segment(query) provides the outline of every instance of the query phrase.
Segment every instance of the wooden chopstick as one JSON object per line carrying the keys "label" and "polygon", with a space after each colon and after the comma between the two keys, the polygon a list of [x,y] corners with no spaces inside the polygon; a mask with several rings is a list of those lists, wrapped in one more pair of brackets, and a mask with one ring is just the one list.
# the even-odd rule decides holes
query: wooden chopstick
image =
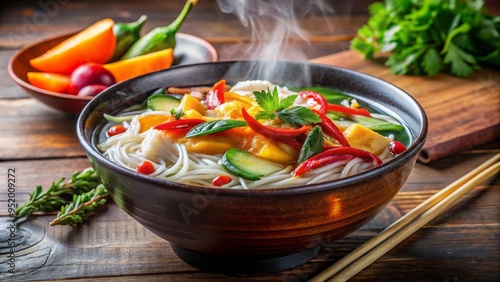
{"label": "wooden chopstick", "polygon": [[331,281],[345,281],[353,276],[380,257],[449,207],[456,201],[480,183],[494,175],[500,170],[500,152],[473,170],[446,187],[425,201],[364,244],[309,281],[324,281],[328,279]]}

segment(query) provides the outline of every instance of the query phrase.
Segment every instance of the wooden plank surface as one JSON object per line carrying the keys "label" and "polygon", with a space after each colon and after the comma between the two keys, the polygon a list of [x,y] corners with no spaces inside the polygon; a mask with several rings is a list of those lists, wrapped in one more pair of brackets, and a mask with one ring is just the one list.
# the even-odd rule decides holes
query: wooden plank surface
{"label": "wooden plank surface", "polygon": [[391,74],[383,64],[383,60],[368,61],[355,51],[346,51],[312,60],[313,62],[343,67],[359,71],[387,81],[399,87],[414,97],[422,106],[427,114],[429,126],[428,133],[428,138],[420,155],[419,160],[427,162],[488,142],[500,137],[500,72],[484,68],[467,78],[459,78],[444,74],[439,74],[433,77],[415,76],[400,76]]}

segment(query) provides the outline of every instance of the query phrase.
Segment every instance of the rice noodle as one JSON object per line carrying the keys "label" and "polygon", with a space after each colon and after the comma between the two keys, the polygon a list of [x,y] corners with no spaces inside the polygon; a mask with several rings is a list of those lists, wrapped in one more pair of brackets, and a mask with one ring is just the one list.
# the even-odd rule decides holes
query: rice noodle
{"label": "rice noodle", "polygon": [[[148,160],[154,164],[155,170],[150,176],[187,184],[210,186],[213,179],[221,175],[228,175],[227,171],[223,168],[220,162],[222,155],[211,155],[188,152],[185,145],[172,141],[158,130],[150,129],[140,134],[139,117],[154,114],[170,114],[163,112],[156,112],[148,111],[136,116],[126,123],[127,131],[109,138],[99,146],[105,157],[119,165],[135,171],[141,162]],[[259,189],[282,188],[293,186],[298,186],[335,180],[357,174],[373,168],[373,164],[357,158],[347,161],[341,161],[329,164],[306,173],[300,177],[292,177],[294,166],[289,165],[280,171],[264,177],[256,181],[250,181],[240,177],[232,177],[232,181],[223,187],[234,189]],[[275,85],[265,81],[255,81],[251,82],[242,82],[235,85],[231,91],[245,95],[254,91]],[[384,162],[393,159],[388,147],[377,156]],[[288,95],[292,92],[283,87],[279,87],[279,95]],[[393,119],[379,114],[379,117],[393,122]],[[304,99],[298,99],[299,103],[309,103]]]}
{"label": "rice noodle", "polygon": [[[100,146],[103,151],[105,157],[122,166],[135,170],[142,161],[148,160],[154,163],[155,171],[149,176],[167,179],[172,181],[196,185],[211,186],[211,182],[216,176],[228,174],[220,163],[221,155],[211,155],[187,152],[185,145],[173,142],[159,131],[151,129],[143,133],[137,133],[139,125],[137,121],[138,117],[134,117],[125,133],[111,137]],[[349,161],[341,161],[326,165],[309,172],[301,177],[292,177],[293,166],[289,165],[282,170],[256,181],[249,181],[237,176],[226,187],[234,189],[244,189],[281,188],[292,186],[297,186],[330,181],[357,174],[372,168],[372,164],[359,158],[355,158]],[[379,156],[384,163],[393,157],[387,148]]]}

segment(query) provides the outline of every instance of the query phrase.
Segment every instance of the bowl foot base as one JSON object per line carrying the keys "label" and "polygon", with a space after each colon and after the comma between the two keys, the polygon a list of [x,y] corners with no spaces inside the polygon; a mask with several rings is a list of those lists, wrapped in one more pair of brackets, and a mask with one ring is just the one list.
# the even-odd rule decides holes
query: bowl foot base
{"label": "bowl foot base", "polygon": [[214,273],[219,273],[235,275],[239,275],[260,274],[277,272],[295,267],[306,262],[315,257],[319,254],[322,248],[320,246],[286,256],[273,258],[247,258],[227,257],[205,254],[183,248],[171,243],[171,245],[173,250],[179,257],[193,266],[206,271]]}

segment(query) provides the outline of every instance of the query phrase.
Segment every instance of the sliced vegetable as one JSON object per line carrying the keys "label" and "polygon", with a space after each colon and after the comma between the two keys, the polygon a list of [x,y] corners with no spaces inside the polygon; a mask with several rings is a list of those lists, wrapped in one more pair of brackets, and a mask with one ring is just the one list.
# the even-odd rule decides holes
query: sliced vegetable
{"label": "sliced vegetable", "polygon": [[116,44],[116,39],[113,31],[114,21],[108,18],[97,22],[80,32],[65,40],[61,43],[40,56],[30,60],[30,64],[35,68],[41,71],[46,72],[65,74],[69,74],[80,65],[90,62],[104,64],[112,57]]}
{"label": "sliced vegetable", "polygon": [[392,141],[390,144],[390,151],[394,154],[399,154],[403,153],[406,149],[406,146],[401,143],[398,141]]}
{"label": "sliced vegetable", "polygon": [[218,106],[224,103],[224,93],[226,82],[225,80],[221,80],[214,84],[214,85],[211,90],[210,90],[206,96],[206,107],[209,109],[214,109]]}
{"label": "sliced vegetable", "polygon": [[176,34],[192,8],[197,2],[197,0],[187,0],[183,9],[175,20],[169,25],[155,28],[135,42],[127,51],[121,59],[124,60],[165,49],[170,48],[175,48],[176,44]]}
{"label": "sliced vegetable", "polygon": [[372,130],[377,131],[393,130],[396,131],[404,130],[404,126],[403,125],[394,123],[379,119],[371,117],[359,116],[353,116],[351,117],[353,121],[362,125]]}
{"label": "sliced vegetable", "polygon": [[138,165],[137,169],[137,172],[148,175],[152,173],[156,170],[154,164],[151,162],[146,160],[142,162]]}
{"label": "sliced vegetable", "polygon": [[224,102],[233,101],[237,101],[241,103],[246,106],[250,107],[254,104],[254,100],[248,97],[236,94],[237,93],[229,92],[224,92]]}
{"label": "sliced vegetable", "polygon": [[205,115],[207,111],[207,107],[201,103],[198,99],[189,94],[185,94],[182,98],[179,107],[179,109],[183,111],[183,112],[187,112],[191,110],[194,110],[198,112],[202,115]]}
{"label": "sliced vegetable", "polygon": [[328,104],[326,108],[327,108],[328,111],[334,111],[339,112],[350,115],[358,115],[370,117],[371,115],[366,109],[362,108],[357,109],[335,104]]}
{"label": "sliced vegetable", "polygon": [[324,142],[323,134],[320,126],[316,125],[307,137],[300,151],[299,156],[297,162],[299,164],[303,162],[309,158],[321,152],[322,152],[323,148]]}
{"label": "sliced vegetable", "polygon": [[149,97],[148,96],[147,103],[147,107],[152,110],[156,111],[160,111],[171,112],[172,108],[174,110],[178,108],[180,104],[180,100],[174,97],[164,94],[156,94]]}
{"label": "sliced vegetable", "polygon": [[67,91],[70,84],[70,79],[68,75],[64,75],[55,73],[33,72],[28,72],[27,75],[29,83],[34,86],[42,89],[59,93],[68,93]]}
{"label": "sliced vegetable", "polygon": [[319,93],[314,91],[307,90],[305,91],[300,91],[299,94],[300,95],[305,98],[310,99],[312,99],[318,104],[319,108],[320,109],[317,109],[320,113],[325,114],[327,110],[328,103],[326,99]]}
{"label": "sliced vegetable", "polygon": [[193,127],[186,135],[187,138],[192,137],[206,135],[219,132],[225,131],[233,128],[245,126],[248,124],[244,121],[240,120],[216,120],[214,121],[210,121],[199,124]]}
{"label": "sliced vegetable", "polygon": [[114,116],[104,113],[103,116],[107,121],[112,122],[122,122],[131,120],[134,116],[133,115],[125,116]]}
{"label": "sliced vegetable", "polygon": [[112,73],[116,80],[118,82],[138,76],[152,72],[168,68],[172,65],[173,61],[173,49],[169,48],[169,49],[162,50],[140,56],[103,65],[107,69]]}
{"label": "sliced vegetable", "polygon": [[285,128],[271,127],[266,126],[260,123],[246,112],[247,111],[242,107],[242,115],[245,120],[250,128],[259,134],[265,137],[275,141],[287,144],[300,150],[302,144],[295,139],[307,132],[308,127],[304,125],[300,128],[296,129]]}
{"label": "sliced vegetable", "polygon": [[226,175],[221,175],[216,177],[215,177],[212,182],[212,185],[216,187],[219,187],[228,184],[232,181],[232,178],[230,176]]}
{"label": "sliced vegetable", "polygon": [[172,116],[161,114],[149,114],[151,115],[146,115],[138,117],[137,119],[138,121],[140,126],[139,133],[145,132],[149,130],[149,129],[161,124],[174,120]]}
{"label": "sliced vegetable", "polygon": [[270,161],[259,158],[245,151],[238,149],[231,148],[223,156],[221,160],[222,165],[226,170],[235,175],[240,176],[246,179],[251,180],[259,180],[263,176],[269,175],[283,169],[281,165]]}
{"label": "sliced vegetable", "polygon": [[353,124],[346,128],[343,133],[350,146],[356,148],[364,150],[377,155],[381,153],[390,145],[391,139],[380,134],[357,123],[353,123]]}
{"label": "sliced vegetable", "polygon": [[111,137],[116,135],[124,133],[126,131],[126,127],[122,125],[113,125],[106,131],[106,135],[107,137]]}
{"label": "sliced vegetable", "polygon": [[318,114],[321,119],[321,123],[319,123],[322,129],[325,134],[336,139],[341,145],[345,147],[349,147],[350,146],[347,140],[343,134],[338,127],[334,124],[332,120],[330,119],[325,115],[315,110],[312,110],[317,114]]}
{"label": "sliced vegetable", "polygon": [[165,123],[155,126],[152,128],[159,130],[165,130],[184,129],[190,129],[195,126],[206,121],[199,119],[181,119],[179,120],[169,121]]}
{"label": "sliced vegetable", "polygon": [[296,168],[293,172],[293,176],[300,176],[313,169],[342,160],[350,160],[356,157],[358,157],[366,161],[370,161],[376,166],[382,165],[382,161],[375,155],[360,149],[349,147],[338,147],[329,149],[310,158],[305,161],[298,166]]}

